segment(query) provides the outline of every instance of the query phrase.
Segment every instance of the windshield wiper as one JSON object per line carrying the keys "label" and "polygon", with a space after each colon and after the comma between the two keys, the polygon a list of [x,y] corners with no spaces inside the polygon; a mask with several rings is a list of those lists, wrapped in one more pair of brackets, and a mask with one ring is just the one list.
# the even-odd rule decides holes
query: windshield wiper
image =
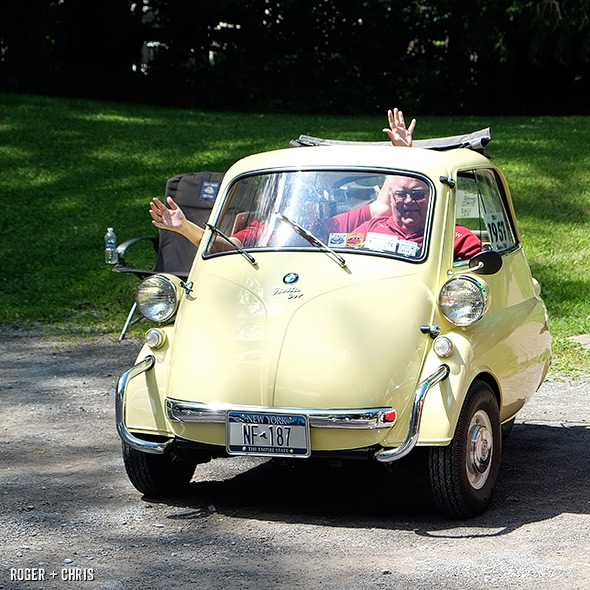
{"label": "windshield wiper", "polygon": [[250,254],[243,248],[230,239],[227,235],[217,228],[211,224],[206,222],[205,225],[215,234],[219,236],[229,243],[235,249],[243,256],[256,268],[258,267],[257,262],[254,257]]}
{"label": "windshield wiper", "polygon": [[314,235],[296,222],[278,211],[275,211],[275,216],[282,221],[286,223],[298,234],[311,244],[323,251],[339,264],[340,268],[347,269],[347,265],[345,259]]}

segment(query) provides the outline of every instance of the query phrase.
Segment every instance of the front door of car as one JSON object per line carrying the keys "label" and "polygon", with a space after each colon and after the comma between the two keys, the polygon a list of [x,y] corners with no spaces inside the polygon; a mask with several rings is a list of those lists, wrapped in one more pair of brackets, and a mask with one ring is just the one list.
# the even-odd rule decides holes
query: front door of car
{"label": "front door of car", "polygon": [[[502,256],[502,265],[498,272],[480,277],[488,288],[489,308],[483,319],[470,328],[473,345],[477,347],[481,365],[490,367],[505,392],[511,392],[512,399],[503,399],[503,419],[507,418],[524,403],[524,392],[530,390],[530,384],[515,382],[524,379],[530,381],[537,379],[540,365],[538,359],[546,348],[543,340],[546,329],[544,307],[535,289],[533,279],[521,244],[509,194],[497,171],[492,168],[461,171],[457,176],[456,213],[456,224],[465,227],[478,236],[482,245],[482,251],[493,250]],[[524,364],[530,366],[530,374],[514,369]],[[455,262],[453,270],[461,272],[464,262]]]}

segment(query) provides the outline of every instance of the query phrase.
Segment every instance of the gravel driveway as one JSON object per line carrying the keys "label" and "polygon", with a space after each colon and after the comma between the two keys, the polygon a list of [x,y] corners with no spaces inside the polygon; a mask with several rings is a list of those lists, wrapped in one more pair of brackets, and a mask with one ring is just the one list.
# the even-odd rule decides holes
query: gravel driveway
{"label": "gravel driveway", "polygon": [[154,503],[142,498],[129,483],[123,468],[113,417],[114,388],[119,374],[133,364],[138,342],[115,343],[111,337],[65,342],[0,330],[1,409],[0,444],[0,589],[86,588],[95,590],[195,588],[201,590],[282,588],[444,590],[483,588],[572,590],[589,588],[590,526],[590,438],[589,417],[590,381],[564,382],[550,379],[521,413],[505,447],[499,485],[490,511],[464,523],[443,518],[436,510],[428,488],[427,475],[419,462],[406,462],[391,473],[359,463],[319,470],[303,461],[296,469],[260,459],[219,459],[198,468],[189,498]]}

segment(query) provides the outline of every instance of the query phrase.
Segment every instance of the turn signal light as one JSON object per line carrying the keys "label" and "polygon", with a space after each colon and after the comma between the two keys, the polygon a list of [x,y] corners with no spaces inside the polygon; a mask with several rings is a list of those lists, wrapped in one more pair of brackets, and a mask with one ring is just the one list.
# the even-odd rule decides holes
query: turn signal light
{"label": "turn signal light", "polygon": [[395,422],[395,421],[397,417],[396,412],[393,408],[391,411],[385,412],[383,416],[383,420],[386,422]]}

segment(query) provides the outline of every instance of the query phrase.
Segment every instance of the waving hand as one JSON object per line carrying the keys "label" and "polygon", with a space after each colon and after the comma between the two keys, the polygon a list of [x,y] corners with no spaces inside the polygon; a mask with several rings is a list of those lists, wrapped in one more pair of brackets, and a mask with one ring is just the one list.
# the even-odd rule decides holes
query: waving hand
{"label": "waving hand", "polygon": [[393,111],[389,110],[388,115],[389,128],[384,128],[383,132],[387,134],[394,146],[412,147],[412,136],[416,123],[416,119],[413,119],[408,127],[406,127],[404,116],[402,111],[395,108]]}

